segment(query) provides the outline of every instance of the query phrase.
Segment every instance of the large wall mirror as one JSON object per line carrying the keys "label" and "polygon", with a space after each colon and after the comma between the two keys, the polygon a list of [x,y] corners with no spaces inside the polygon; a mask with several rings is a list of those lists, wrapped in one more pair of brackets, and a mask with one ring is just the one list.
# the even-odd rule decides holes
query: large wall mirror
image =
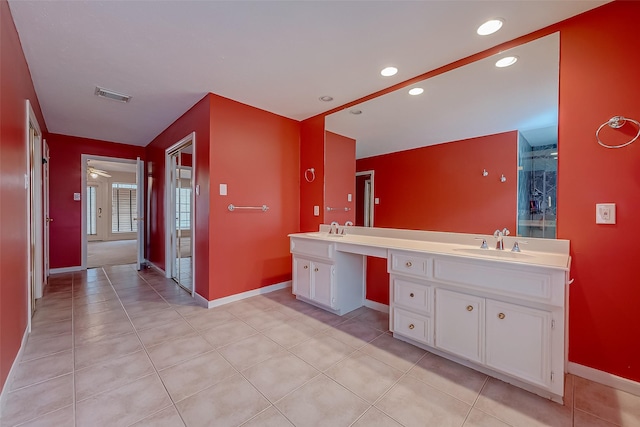
{"label": "large wall mirror", "polygon": [[[555,33],[422,81],[327,116],[326,130],[355,139],[358,172],[375,170],[375,187],[357,186],[370,191],[377,226],[482,233],[492,233],[491,227],[507,223],[521,236],[556,238],[557,144],[559,59],[559,34]],[[513,65],[502,68],[495,66],[498,60],[508,56],[518,58]],[[409,89],[423,89],[420,95],[409,95]]]}

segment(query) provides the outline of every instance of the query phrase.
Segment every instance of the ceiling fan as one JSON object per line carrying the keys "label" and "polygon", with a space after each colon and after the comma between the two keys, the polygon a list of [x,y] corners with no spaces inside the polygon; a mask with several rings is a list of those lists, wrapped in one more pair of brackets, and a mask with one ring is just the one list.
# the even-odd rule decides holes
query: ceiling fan
{"label": "ceiling fan", "polygon": [[94,168],[95,167],[88,166],[87,171],[87,172],[91,178],[95,179],[99,176],[106,177],[110,177],[112,176],[108,173],[106,171]]}

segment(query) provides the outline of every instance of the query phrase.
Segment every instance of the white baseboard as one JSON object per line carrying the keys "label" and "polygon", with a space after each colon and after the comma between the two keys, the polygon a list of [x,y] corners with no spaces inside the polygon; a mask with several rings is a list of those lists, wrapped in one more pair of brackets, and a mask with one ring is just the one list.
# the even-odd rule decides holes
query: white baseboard
{"label": "white baseboard", "polygon": [[8,392],[13,379],[17,365],[21,359],[24,348],[25,348],[29,333],[26,327],[21,343],[20,348],[13,362],[8,375],[0,393],[0,420],[2,416],[2,409],[4,406],[5,397]]}
{"label": "white baseboard", "polygon": [[623,391],[639,396],[640,396],[640,382],[637,382],[586,366],[571,362],[568,362],[568,372],[571,374]]}
{"label": "white baseboard", "polygon": [[208,308],[218,307],[219,306],[238,301],[251,297],[272,292],[290,287],[292,286],[292,280],[283,282],[256,289],[233,295],[209,301],[208,301],[203,297],[196,293],[195,297],[198,303]]}
{"label": "white baseboard", "polygon": [[64,273],[79,271],[81,271],[85,269],[81,266],[72,266],[74,267],[54,268],[50,269],[50,275]]}
{"label": "white baseboard", "polygon": [[374,310],[386,313],[389,313],[389,305],[384,304],[370,300],[366,299],[364,301],[364,306],[365,306]]}

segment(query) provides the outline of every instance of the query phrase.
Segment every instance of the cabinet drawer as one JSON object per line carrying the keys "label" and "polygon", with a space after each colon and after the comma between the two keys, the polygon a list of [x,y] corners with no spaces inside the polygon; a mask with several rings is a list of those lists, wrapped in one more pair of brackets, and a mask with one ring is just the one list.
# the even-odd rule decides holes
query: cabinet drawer
{"label": "cabinet drawer", "polygon": [[394,308],[393,320],[394,320],[393,330],[394,334],[398,334],[423,343],[431,345],[432,343],[431,322],[430,318],[402,310],[398,308]]}
{"label": "cabinet drawer", "polygon": [[425,315],[430,315],[432,310],[432,301],[433,289],[430,285],[416,283],[392,276],[393,292],[393,301],[394,305],[400,305],[420,312]]}
{"label": "cabinet drawer", "polygon": [[290,244],[291,253],[326,259],[333,259],[335,251],[335,244],[309,239],[292,238]]}
{"label": "cabinet drawer", "polygon": [[388,270],[390,272],[413,276],[421,278],[427,278],[432,276],[432,258],[419,254],[404,252],[390,252]]}

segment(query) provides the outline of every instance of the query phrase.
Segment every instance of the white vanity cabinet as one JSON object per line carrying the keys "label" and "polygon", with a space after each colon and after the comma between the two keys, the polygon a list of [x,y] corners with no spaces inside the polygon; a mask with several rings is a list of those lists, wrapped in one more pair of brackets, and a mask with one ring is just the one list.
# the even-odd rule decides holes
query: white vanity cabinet
{"label": "white vanity cabinet", "polygon": [[320,307],[339,315],[355,310],[363,305],[364,285],[364,262],[362,256],[355,254],[336,252],[335,242],[292,238],[290,243],[293,256],[292,292],[301,300]]}

